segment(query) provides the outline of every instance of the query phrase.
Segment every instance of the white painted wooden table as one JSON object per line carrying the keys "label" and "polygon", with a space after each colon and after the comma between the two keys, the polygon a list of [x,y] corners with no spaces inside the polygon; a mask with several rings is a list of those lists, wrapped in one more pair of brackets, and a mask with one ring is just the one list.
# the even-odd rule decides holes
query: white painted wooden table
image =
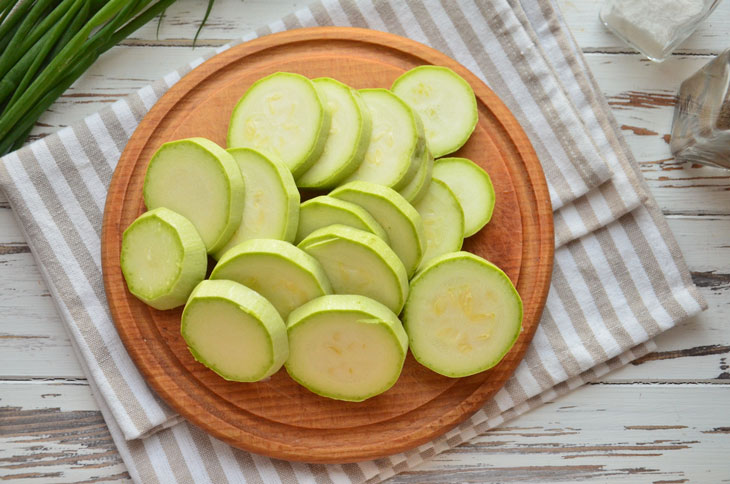
{"label": "white painted wooden table", "polygon": [[[730,482],[730,240],[730,172],[704,167],[679,165],[672,159],[667,144],[676,89],[679,83],[724,48],[730,47],[730,2],[725,2],[675,56],[658,66],[629,51],[597,21],[598,0],[561,0],[564,14],[607,98],[653,192],[673,229],[698,285],[709,302],[709,311],[656,339],[660,350],[625,368],[542,407],[473,442],[439,456],[417,470],[397,476],[392,482],[544,482],[565,481],[687,483]],[[98,411],[47,290],[5,198],[0,193],[0,480],[46,483],[125,481],[129,478]],[[197,57],[201,52],[287,14],[307,1],[275,0],[218,0],[195,51],[189,45],[204,9],[204,0],[179,0],[169,11],[156,38],[154,25],[146,26],[123,44],[111,50],[45,114],[32,133],[37,138],[80,119]]]}

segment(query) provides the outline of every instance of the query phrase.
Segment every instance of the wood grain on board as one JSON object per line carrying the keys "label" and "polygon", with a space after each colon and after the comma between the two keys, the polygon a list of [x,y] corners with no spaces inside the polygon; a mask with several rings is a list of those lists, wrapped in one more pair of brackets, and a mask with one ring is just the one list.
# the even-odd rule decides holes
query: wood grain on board
{"label": "wood grain on board", "polygon": [[[552,215],[544,175],[524,132],[498,98],[471,73],[441,53],[413,41],[390,34],[359,29],[327,27],[284,32],[234,47],[206,62],[176,84],[147,115],[129,141],[112,180],[106,206],[102,239],[102,261],[107,294],[114,321],[125,345],[151,386],[177,411],[212,434],[240,448],[275,457],[314,462],[349,462],[393,454],[431,440],[467,418],[504,384],[522,358],[539,321],[549,285],[553,254]],[[500,265],[516,284],[526,306],[522,333],[514,347],[499,365],[489,371],[457,380],[437,375],[408,358],[398,382],[389,391],[360,403],[343,402],[316,396],[293,382],[283,369],[267,381],[245,384],[225,381],[193,359],[179,333],[180,310],[155,311],[128,294],[118,265],[121,233],[144,209],[141,195],[143,179],[150,156],[165,141],[200,135],[224,145],[228,122],[233,106],[253,82],[276,71],[295,72],[310,77],[331,76],[355,88],[388,87],[403,72],[422,64],[449,65],[476,89],[480,121],[468,143],[456,154],[473,159],[490,173],[499,201],[489,225],[466,243],[466,248]]]}

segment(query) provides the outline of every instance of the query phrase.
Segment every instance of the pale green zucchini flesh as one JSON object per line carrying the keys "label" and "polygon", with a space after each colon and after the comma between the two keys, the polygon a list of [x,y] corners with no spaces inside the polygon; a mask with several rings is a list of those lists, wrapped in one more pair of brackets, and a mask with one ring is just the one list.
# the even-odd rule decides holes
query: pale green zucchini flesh
{"label": "pale green zucchini flesh", "polygon": [[472,161],[465,158],[440,158],[434,165],[433,172],[433,177],[442,181],[448,185],[458,200],[463,210],[464,216],[464,237],[473,235],[483,228],[491,219],[495,203],[495,192],[490,178],[486,171]]}
{"label": "pale green zucchini flesh", "polygon": [[210,275],[211,280],[222,279],[235,281],[256,291],[272,303],[284,320],[292,310],[312,299],[333,292],[330,283],[322,267],[313,257],[296,247],[286,242],[274,239],[251,239],[234,246],[222,256]]}
{"label": "pale green zucchini flesh", "polygon": [[360,166],[370,142],[372,124],[370,112],[358,92],[338,81],[330,78],[320,78],[312,80],[325,105],[325,109],[330,113],[331,121],[328,137],[320,158],[304,173],[297,180],[297,185],[303,188],[332,189],[349,176]]}
{"label": "pale green zucchini flesh", "polygon": [[514,344],[520,334],[523,314],[522,302],[518,293],[509,278],[495,265],[473,254],[465,252],[455,252],[432,259],[411,281],[411,289],[403,314],[404,327],[409,336],[410,349],[417,361],[439,374],[451,377],[462,377],[478,373],[497,365]]}
{"label": "pale green zucchini flesh", "polygon": [[218,251],[228,240],[239,226],[244,204],[244,182],[239,168],[232,156],[213,142],[203,138],[188,138],[163,144],[152,157],[145,176],[143,191],[144,202],[148,209],[166,207],[184,216],[193,223],[210,253]]}
{"label": "pale green zucchini flesh", "polygon": [[408,293],[408,280],[406,271],[400,259],[386,243],[374,234],[342,225],[332,225],[313,232],[300,243],[299,247],[320,262],[336,294],[356,294],[366,296],[382,303],[395,313],[400,313]]}
{"label": "pale green zucchini flesh", "polygon": [[420,262],[425,249],[425,240],[423,223],[420,215],[414,207],[409,203],[397,192],[387,187],[378,184],[361,181],[356,181],[340,186],[331,192],[329,196],[354,203],[361,206],[371,214],[387,233],[390,241],[390,245],[403,263],[409,276],[414,273]]}
{"label": "pale green zucchini flesh", "polygon": [[419,115],[423,123],[428,146],[435,158],[439,158],[458,149],[465,144],[475,128],[478,118],[476,98],[473,89],[463,78],[447,67],[426,65],[417,67],[406,72],[393,83],[391,90],[412,107]]}
{"label": "pale green zucchini flesh", "polygon": [[329,114],[325,109],[314,85],[311,80],[298,74],[285,72],[277,72],[255,82],[246,92],[233,109],[227,137],[228,148],[250,147],[281,160],[291,171],[295,177],[304,173],[320,156],[324,148],[331,122]]}
{"label": "pale green zucchini flesh", "polygon": [[445,183],[435,178],[431,181],[425,194],[414,206],[423,220],[426,248],[419,267],[426,265],[433,258],[446,253],[460,250],[463,244],[464,224],[464,218],[462,209],[456,197]]}
{"label": "pale green zucchini flesh", "polygon": [[430,184],[434,162],[434,159],[429,150],[427,148],[423,150],[421,164],[416,174],[406,186],[402,188],[399,192],[409,203],[414,204],[420,200],[426,193]]}
{"label": "pale green zucchini flesh", "polygon": [[286,363],[286,369],[293,379],[314,393],[326,397],[341,400],[359,402],[380,394],[392,387],[400,375],[407,352],[407,336],[395,314],[378,302],[363,296],[343,295],[332,295],[313,300],[293,312],[288,321],[290,355]]}
{"label": "pale green zucchini flesh", "polygon": [[418,161],[425,144],[422,124],[419,118],[405,102],[386,89],[364,89],[359,91],[372,116],[372,132],[369,145],[362,162],[356,171],[346,181],[362,180],[387,186],[397,190],[405,186],[415,174],[419,165]]}
{"label": "pale green zucchini flesh", "polygon": [[273,374],[282,367],[289,354],[286,326],[276,309],[263,297],[254,291],[236,282],[224,280],[205,280],[196,287],[184,309],[181,322],[181,333],[195,359],[227,380],[243,382],[259,381]]}
{"label": "pale green zucchini flesh", "polygon": [[373,233],[388,243],[389,239],[387,234],[380,224],[363,208],[353,203],[327,196],[318,196],[301,204],[299,225],[296,240],[297,244],[315,230],[331,225],[339,224],[348,226]]}
{"label": "pale green zucchini flesh", "polygon": [[213,254],[215,258],[220,258],[224,252],[242,241],[250,239],[278,239],[290,242],[294,241],[298,225],[300,195],[290,171],[283,163],[251,148],[234,148],[228,150],[238,164],[246,186],[245,200],[240,225],[224,246]]}
{"label": "pale green zucchini flesh", "polygon": [[124,231],[121,245],[120,266],[129,290],[135,296],[147,304],[159,310],[171,309],[183,305],[196,285],[204,279],[207,267],[207,259],[205,246],[193,224],[184,217],[164,207],[160,207],[142,214]]}

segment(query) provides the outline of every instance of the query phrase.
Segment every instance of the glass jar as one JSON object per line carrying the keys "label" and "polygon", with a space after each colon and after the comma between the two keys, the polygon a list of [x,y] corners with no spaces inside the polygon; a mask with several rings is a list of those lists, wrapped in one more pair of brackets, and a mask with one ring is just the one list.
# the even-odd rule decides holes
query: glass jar
{"label": "glass jar", "polygon": [[709,62],[681,84],[678,94],[677,103],[675,107],[670,146],[672,153],[678,161],[695,162],[718,167],[730,168],[730,48]]}
{"label": "glass jar", "polygon": [[608,29],[630,46],[634,48],[653,61],[660,62],[666,59],[676,47],[689,37],[703,20],[709,16],[721,0],[606,0],[600,12],[600,19]]}

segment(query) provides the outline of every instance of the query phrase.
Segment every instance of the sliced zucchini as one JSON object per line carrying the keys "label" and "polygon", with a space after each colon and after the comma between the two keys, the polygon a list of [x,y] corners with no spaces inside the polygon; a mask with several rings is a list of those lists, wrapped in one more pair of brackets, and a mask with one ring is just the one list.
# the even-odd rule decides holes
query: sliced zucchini
{"label": "sliced zucchini", "polygon": [[523,314],[522,302],[510,279],[495,265],[473,254],[465,252],[455,252],[432,259],[411,281],[411,291],[404,309],[403,318],[404,327],[409,336],[410,348],[416,360],[437,373],[450,377],[461,377],[475,374],[495,366],[511,348],[520,334]]}
{"label": "sliced zucchini", "polygon": [[463,212],[457,198],[445,183],[434,178],[431,182],[426,193],[414,206],[422,217],[426,242],[426,248],[419,267],[423,267],[433,258],[443,254],[460,250],[463,244],[464,224]]}
{"label": "sliced zucchini", "polygon": [[423,224],[421,217],[414,207],[410,204],[397,192],[384,186],[369,182],[355,181],[341,186],[331,192],[329,196],[354,203],[361,206],[373,216],[388,234],[391,246],[403,263],[409,276],[414,273],[420,262],[425,248],[425,240]]}
{"label": "sliced zucchini", "polygon": [[391,89],[417,112],[423,122],[427,143],[434,157],[438,158],[455,151],[465,144],[475,128],[478,118],[477,104],[473,89],[463,78],[447,67],[427,65],[417,67],[408,71],[395,80]]}
{"label": "sliced zucchini", "polygon": [[298,243],[315,230],[331,225],[340,224],[349,226],[375,234],[387,243],[389,239],[387,234],[380,224],[363,208],[353,203],[327,196],[320,196],[302,203],[300,209],[300,218],[296,241]]}
{"label": "sliced zucchini", "polygon": [[193,223],[210,253],[216,252],[225,244],[239,226],[244,204],[244,182],[238,165],[231,155],[211,141],[203,138],[188,138],[163,144],[152,157],[145,176],[143,191],[144,202],[148,209],[166,207],[184,216]]}
{"label": "sliced zucchini", "polygon": [[397,314],[402,308],[408,293],[408,280],[406,271],[400,259],[385,242],[374,234],[342,225],[332,225],[313,232],[300,243],[299,247],[320,262],[336,294],[355,294],[367,296],[383,304]]}
{"label": "sliced zucchini", "polygon": [[273,158],[270,158],[251,148],[234,148],[228,150],[238,164],[246,186],[245,202],[239,227],[225,245],[213,255],[218,259],[229,249],[240,242],[250,239],[278,239],[293,243],[297,231],[299,212],[300,195],[290,171],[283,163]]}
{"label": "sliced zucchini", "polygon": [[369,145],[372,125],[370,113],[358,92],[339,81],[329,78],[320,78],[312,80],[320,96],[325,103],[325,109],[330,113],[331,121],[328,137],[321,156],[310,168],[297,179],[298,186],[305,188],[331,189],[353,173],[359,166]]}
{"label": "sliced zucchini", "polygon": [[238,244],[223,255],[211,273],[210,279],[223,279],[236,281],[256,291],[272,303],[282,318],[286,319],[290,311],[310,300],[323,295],[332,293],[332,288],[322,267],[313,257],[287,242],[274,239],[251,239]]}
{"label": "sliced zucchini", "polygon": [[407,351],[407,336],[397,316],[385,306],[367,297],[352,295],[332,295],[318,298],[293,311],[289,317],[287,329],[291,354],[286,363],[287,372],[296,381],[316,394],[334,399],[359,402],[384,392],[393,386],[401,373]]}
{"label": "sliced zucchini", "polygon": [[233,109],[228,131],[227,148],[250,147],[282,160],[296,178],[304,172],[321,156],[330,127],[330,117],[312,81],[297,73],[277,72],[255,82],[246,92]]}
{"label": "sliced zucchini", "polygon": [[254,291],[236,282],[224,280],[207,280],[201,282],[194,290],[182,314],[181,333],[195,359],[227,380],[245,382],[259,381],[273,374],[281,368],[288,356],[288,344],[285,323],[270,302]]}
{"label": "sliced zucchini", "polygon": [[207,259],[205,246],[193,224],[186,218],[164,207],[160,207],[142,214],[123,232],[120,261],[121,269],[129,290],[134,296],[156,309],[164,310],[183,305],[197,284],[204,279],[207,267]]}
{"label": "sliced zucchini", "polygon": [[418,159],[425,144],[423,125],[418,117],[408,105],[387,89],[364,89],[359,91],[372,116],[372,132],[369,145],[363,161],[355,172],[349,177],[347,181],[360,180],[381,184],[397,190],[405,186],[418,170]]}
{"label": "sliced zucchini", "polygon": [[423,151],[421,165],[417,173],[406,186],[399,191],[399,192],[409,203],[414,204],[424,196],[427,191],[430,184],[434,162],[434,159],[427,147]]}
{"label": "sliced zucchini", "polygon": [[447,184],[458,200],[463,210],[464,216],[464,237],[471,236],[483,228],[491,219],[495,203],[495,192],[490,178],[486,171],[472,161],[465,158],[451,157],[453,158],[442,158],[436,161],[433,170],[433,177],[442,181]]}

